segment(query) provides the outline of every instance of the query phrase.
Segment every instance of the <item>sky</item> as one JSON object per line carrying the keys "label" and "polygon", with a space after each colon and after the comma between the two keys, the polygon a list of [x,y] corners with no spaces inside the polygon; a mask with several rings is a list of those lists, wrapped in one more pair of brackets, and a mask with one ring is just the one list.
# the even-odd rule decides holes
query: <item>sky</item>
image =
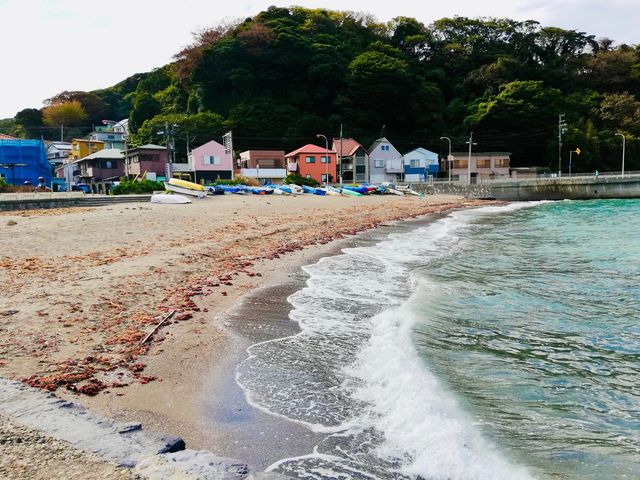
{"label": "sky", "polygon": [[428,24],[437,19],[457,15],[471,17],[484,16],[507,17],[519,20],[534,19],[545,25],[578,30],[600,37],[610,37],[618,43],[640,44],[640,35],[637,31],[639,0],[482,0],[452,0],[433,2],[414,0],[373,1],[361,0],[294,0],[290,2],[249,0],[212,1],[208,0],[181,0],[177,2],[160,2],[156,0],[111,0],[103,2],[80,0],[0,0],[0,118],[8,118],[24,108],[41,108],[45,99],[65,90],[93,90],[110,86],[135,73],[148,71],[171,61],[173,55],[192,41],[192,32],[230,20],[253,16],[271,5],[284,6],[297,5],[306,7],[367,12],[383,22],[398,16],[409,16]]}

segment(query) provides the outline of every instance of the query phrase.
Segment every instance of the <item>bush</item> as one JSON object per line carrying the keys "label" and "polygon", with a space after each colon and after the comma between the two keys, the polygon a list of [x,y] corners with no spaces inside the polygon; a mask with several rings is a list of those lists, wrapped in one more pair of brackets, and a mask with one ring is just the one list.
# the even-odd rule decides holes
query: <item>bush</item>
{"label": "bush", "polygon": [[315,187],[319,185],[318,181],[312,178],[306,178],[299,175],[293,174],[289,174],[284,181],[285,184],[290,184],[303,185],[311,187]]}
{"label": "bush", "polygon": [[0,178],[0,193],[4,193],[8,191],[8,185],[4,178]]}
{"label": "bush", "polygon": [[219,178],[210,185],[241,185],[254,186],[258,186],[261,184],[255,179],[241,176],[237,176],[232,180],[223,180]]}
{"label": "bush", "polygon": [[112,189],[112,195],[135,194],[151,193],[155,191],[163,191],[165,188],[163,182],[147,180],[133,181],[135,180],[128,180],[122,181],[117,186]]}

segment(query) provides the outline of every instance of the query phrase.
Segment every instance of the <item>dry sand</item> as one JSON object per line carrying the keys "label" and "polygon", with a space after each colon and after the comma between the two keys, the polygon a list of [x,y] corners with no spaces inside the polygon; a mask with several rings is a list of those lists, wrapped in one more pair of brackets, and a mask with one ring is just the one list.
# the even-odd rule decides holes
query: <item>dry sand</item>
{"label": "dry sand", "polygon": [[[389,222],[481,203],[452,196],[437,195],[420,198],[387,196],[347,197],[220,196],[182,205],[127,204],[91,209],[70,209],[2,214],[0,222],[0,376],[23,380],[32,385],[51,390],[117,419],[140,420],[149,428],[183,436],[190,448],[211,448],[207,439],[211,424],[203,421],[202,396],[213,387],[202,379],[217,365],[240,354],[221,317],[244,293],[267,284],[276,284],[293,269],[329,247],[328,242]],[[142,340],[164,316],[174,312],[169,321],[143,345]]]}

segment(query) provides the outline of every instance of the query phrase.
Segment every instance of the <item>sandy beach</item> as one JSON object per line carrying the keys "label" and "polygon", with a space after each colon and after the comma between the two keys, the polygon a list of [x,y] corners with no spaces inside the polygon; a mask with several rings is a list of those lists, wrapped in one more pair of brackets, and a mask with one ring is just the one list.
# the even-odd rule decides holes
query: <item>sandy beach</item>
{"label": "sandy beach", "polygon": [[[115,419],[142,421],[146,428],[182,436],[189,447],[224,451],[220,454],[243,456],[242,448],[226,445],[229,436],[216,427],[216,412],[211,412],[211,397],[228,398],[239,395],[228,371],[243,355],[247,344],[236,337],[229,323],[239,299],[257,288],[274,288],[291,283],[301,265],[339,249],[339,241],[365,230],[402,220],[481,203],[450,195],[421,197],[335,197],[221,196],[183,205],[126,204],[92,209],[69,209],[3,213],[0,217],[0,336],[0,376],[49,390]],[[147,335],[165,318],[165,322],[149,339]],[[227,385],[218,385],[210,379],[226,378]],[[219,396],[219,390],[228,390],[228,396]],[[286,298],[286,287],[279,299]]]}

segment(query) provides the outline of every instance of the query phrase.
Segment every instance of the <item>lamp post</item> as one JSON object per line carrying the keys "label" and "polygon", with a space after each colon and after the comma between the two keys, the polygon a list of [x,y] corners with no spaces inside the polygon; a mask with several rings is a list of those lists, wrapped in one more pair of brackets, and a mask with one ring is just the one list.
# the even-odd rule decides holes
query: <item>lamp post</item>
{"label": "lamp post", "polygon": [[449,184],[451,181],[451,170],[452,154],[451,149],[452,151],[451,141],[449,137],[443,137],[445,136],[441,137],[440,136],[440,140],[447,140],[448,142],[449,147],[449,151],[447,159],[448,171],[448,176]]}
{"label": "lamp post", "polygon": [[128,138],[127,129],[121,122],[123,121],[116,122],[112,120],[102,120],[102,123],[106,125],[110,125],[114,127],[119,124],[123,129],[123,138],[125,150],[124,167],[125,176],[128,178],[129,174],[128,169]]}
{"label": "lamp post", "polygon": [[578,149],[574,150],[570,150],[569,167],[569,176],[571,176],[572,170],[572,154],[575,153],[579,155],[580,154],[580,150]]}
{"label": "lamp post", "polygon": [[467,184],[471,186],[471,159],[472,145],[477,145],[477,143],[473,141],[473,132],[470,132],[470,136],[469,141],[465,142],[469,144],[468,165],[468,175]]}
{"label": "lamp post", "polygon": [[621,136],[623,140],[622,160],[622,164],[621,175],[623,179],[624,177],[624,172],[625,156],[626,142],[626,138],[624,134],[620,133],[615,133],[616,136]]}
{"label": "lamp post", "polygon": [[317,134],[316,137],[318,138],[322,137],[325,141],[325,155],[326,153],[325,162],[325,184],[327,188],[329,184],[329,176],[328,169],[329,159],[328,144],[328,140],[326,136],[321,134]]}

